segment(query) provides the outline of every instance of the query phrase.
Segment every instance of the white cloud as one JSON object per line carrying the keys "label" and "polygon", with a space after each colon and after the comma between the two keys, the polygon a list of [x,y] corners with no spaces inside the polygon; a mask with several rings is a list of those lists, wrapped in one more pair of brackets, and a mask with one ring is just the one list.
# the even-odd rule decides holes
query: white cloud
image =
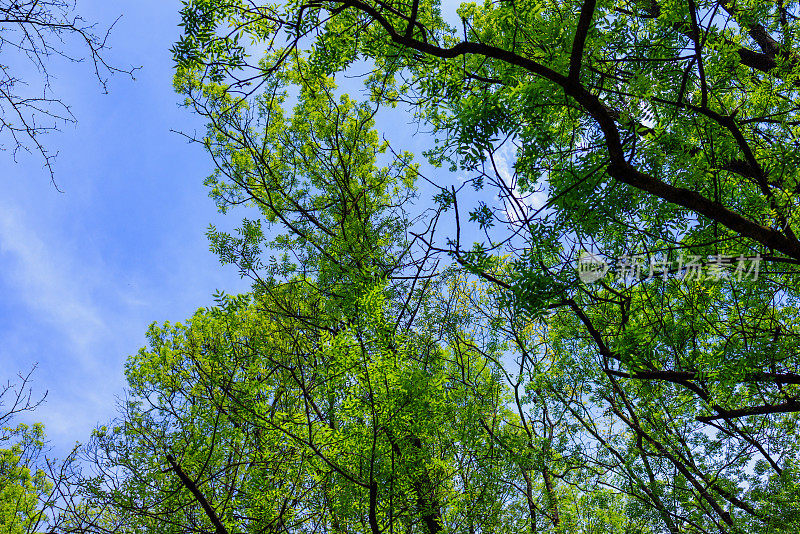
{"label": "white cloud", "polygon": [[[513,198],[500,198],[504,203],[507,217],[512,221],[520,220],[522,216],[527,216],[533,211],[541,209],[546,203],[548,199],[548,191],[539,184],[537,190],[524,193],[520,190],[513,166],[516,159],[516,147],[512,142],[507,142],[494,153],[493,158],[499,177],[503,182]],[[525,213],[517,213],[521,210]]]}

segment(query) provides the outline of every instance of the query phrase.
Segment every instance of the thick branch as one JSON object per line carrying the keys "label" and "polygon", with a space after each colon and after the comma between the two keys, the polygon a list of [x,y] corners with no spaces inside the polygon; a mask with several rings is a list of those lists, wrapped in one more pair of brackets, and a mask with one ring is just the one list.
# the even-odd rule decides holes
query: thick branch
{"label": "thick branch", "polygon": [[202,507],[212,524],[214,525],[216,534],[230,534],[219,518],[211,505],[201,492],[195,483],[191,480],[177,463],[175,459],[171,454],[167,454],[166,458],[172,469],[176,474],[183,485],[187,488]]}
{"label": "thick branch", "polygon": [[580,71],[583,54],[588,33],[595,10],[596,6],[596,0],[585,0],[581,10],[571,53],[569,73],[568,78],[573,82],[578,82]]}
{"label": "thick branch", "polygon": [[793,400],[785,403],[773,405],[765,405],[726,411],[721,411],[719,414],[711,416],[698,416],[696,419],[701,422],[707,423],[719,419],[727,419],[738,418],[756,415],[764,415],[784,413],[800,412],[800,402]]}
{"label": "thick branch", "polygon": [[683,188],[675,187],[638,171],[630,165],[624,162],[620,164],[613,164],[609,166],[608,171],[611,177],[636,188],[652,194],[669,202],[689,209],[723,225],[737,233],[793,258],[800,259],[800,243],[791,240],[778,231],[762,226],[726,208],[720,203],[707,199],[695,191]]}
{"label": "thick branch", "polygon": [[[671,381],[682,380],[695,380],[699,378],[697,372],[687,371],[660,370],[656,371],[641,371],[628,374],[624,377],[643,380],[666,380]],[[757,372],[748,374],[740,381],[744,383],[749,382],[766,382],[784,384],[800,384],[800,374],[792,373],[771,373]]]}

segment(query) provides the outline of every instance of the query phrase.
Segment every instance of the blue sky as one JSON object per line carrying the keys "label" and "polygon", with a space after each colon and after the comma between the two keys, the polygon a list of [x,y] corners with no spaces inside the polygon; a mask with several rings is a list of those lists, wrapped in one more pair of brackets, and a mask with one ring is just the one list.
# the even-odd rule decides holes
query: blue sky
{"label": "blue sky", "polygon": [[170,46],[177,39],[180,1],[119,1],[79,0],[78,11],[104,28],[122,14],[111,36],[110,59],[119,66],[141,65],[134,82],[123,75],[110,78],[110,94],[103,94],[88,65],[72,65],[54,61],[51,65],[53,91],[71,105],[79,123],[43,138],[48,147],[59,152],[55,167],[59,194],[37,157],[21,155],[15,165],[7,152],[0,155],[0,340],[0,382],[39,364],[33,379],[34,393],[47,393],[46,404],[26,419],[43,421],[55,452],[61,454],[76,441],[84,441],[94,426],[113,417],[117,398],[124,393],[123,361],[144,343],[144,332],[151,321],[181,321],[201,306],[211,305],[215,289],[237,292],[248,289],[234,268],[223,268],[209,251],[204,229],[212,222],[224,228],[236,224],[236,217],[221,219],[201,182],[211,171],[210,160],[199,146],[192,146],[169,129],[190,131],[203,125],[178,105],[179,99],[172,89]]}

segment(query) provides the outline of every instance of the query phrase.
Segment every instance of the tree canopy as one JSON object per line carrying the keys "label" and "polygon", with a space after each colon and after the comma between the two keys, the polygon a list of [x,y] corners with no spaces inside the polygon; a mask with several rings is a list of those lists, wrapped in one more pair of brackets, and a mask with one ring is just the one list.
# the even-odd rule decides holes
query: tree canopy
{"label": "tree canopy", "polygon": [[[185,0],[182,12],[183,35],[175,46],[175,86],[189,107],[208,121],[203,142],[216,167],[206,184],[221,211],[252,207],[236,233],[208,229],[213,251],[254,281],[251,294],[218,297],[217,306],[200,310],[184,324],[152,325],[147,346],[127,362],[130,398],[119,421],[97,431],[85,454],[97,471],[81,480],[72,519],[83,530],[105,532],[521,532],[783,532],[800,530],[798,298],[798,94],[798,3],[750,1],[506,0],[459,4],[454,16],[432,1],[335,0],[273,4],[241,0]],[[390,119],[413,116],[428,147],[421,160],[395,143]],[[605,268],[581,275],[588,261]]]}

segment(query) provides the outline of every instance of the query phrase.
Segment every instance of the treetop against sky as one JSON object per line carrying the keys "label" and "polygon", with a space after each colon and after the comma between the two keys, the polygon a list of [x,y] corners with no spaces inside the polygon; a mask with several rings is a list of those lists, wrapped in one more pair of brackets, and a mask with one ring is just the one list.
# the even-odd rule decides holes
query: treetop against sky
{"label": "treetop against sky", "polygon": [[[38,487],[31,469],[10,479],[27,504],[4,520],[36,532],[41,517],[61,528],[93,532],[171,530],[225,533],[252,532],[774,532],[800,529],[797,428],[800,399],[798,280],[798,91],[798,3],[747,1],[516,0],[443,6],[431,1],[344,0],[272,3],[243,0],[188,0],[170,8],[170,40],[160,52],[161,84],[171,79],[185,106],[172,125],[182,136],[147,138],[139,147],[114,132],[141,117],[116,112],[106,131],[123,147],[97,159],[119,189],[87,177],[79,205],[112,210],[100,191],[141,217],[115,231],[110,210],[71,223],[104,245],[76,255],[73,265],[122,266],[156,239],[155,255],[136,258],[140,268],[61,287],[70,276],[52,268],[42,237],[20,238],[32,213],[42,213],[41,199],[28,211],[8,210],[3,237],[23,306],[68,333],[71,360],[89,368],[101,347],[116,348],[149,312],[146,344],[124,363],[127,386],[114,422],[100,428]],[[179,232],[201,216],[183,190],[201,191],[200,176],[219,213],[204,215],[211,250],[228,270],[198,269]],[[9,452],[7,464],[37,465],[39,430],[18,427],[6,437],[27,445]],[[196,294],[217,272],[244,280],[225,292]],[[137,84],[125,89],[125,103],[156,111]],[[130,183],[119,162],[159,172]],[[180,225],[153,237],[158,220]],[[72,310],[46,304],[48,299],[72,302]],[[164,112],[141,115],[163,126]],[[46,384],[55,367],[41,363]],[[69,496],[47,503],[52,490]],[[169,286],[187,292],[170,299]]]}

